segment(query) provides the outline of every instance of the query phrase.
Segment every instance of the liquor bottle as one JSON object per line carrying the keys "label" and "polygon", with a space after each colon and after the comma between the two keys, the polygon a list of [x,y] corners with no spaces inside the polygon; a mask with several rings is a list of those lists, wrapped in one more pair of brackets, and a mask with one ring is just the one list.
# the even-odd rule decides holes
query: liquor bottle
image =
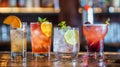
{"label": "liquor bottle", "polygon": [[26,1],[27,0],[17,0],[17,6],[20,7],[25,7]]}
{"label": "liquor bottle", "polygon": [[55,10],[59,10],[60,9],[59,4],[59,0],[54,0],[54,8]]}
{"label": "liquor bottle", "polygon": [[8,0],[1,0],[0,7],[8,7]]}
{"label": "liquor bottle", "polygon": [[33,7],[33,0],[26,0],[26,7],[30,8]]}
{"label": "liquor bottle", "polygon": [[17,0],[8,0],[9,6],[12,7],[16,7],[17,5]]}
{"label": "liquor bottle", "polygon": [[43,7],[53,7],[53,5],[54,1],[52,0],[40,0],[40,6]]}
{"label": "liquor bottle", "polygon": [[33,3],[33,7],[40,7],[40,0],[34,0]]}
{"label": "liquor bottle", "polygon": [[113,0],[112,3],[113,7],[118,8],[120,7],[120,0]]}
{"label": "liquor bottle", "polygon": [[98,0],[99,4],[103,11],[106,9],[104,9],[105,7],[105,0]]}
{"label": "liquor bottle", "polygon": [[93,18],[94,20],[93,15],[93,10],[92,6],[93,2],[92,0],[83,0],[85,1],[81,0],[81,5],[83,9],[82,12],[82,17],[83,21],[82,19],[83,24],[88,23],[93,24],[94,21]]}

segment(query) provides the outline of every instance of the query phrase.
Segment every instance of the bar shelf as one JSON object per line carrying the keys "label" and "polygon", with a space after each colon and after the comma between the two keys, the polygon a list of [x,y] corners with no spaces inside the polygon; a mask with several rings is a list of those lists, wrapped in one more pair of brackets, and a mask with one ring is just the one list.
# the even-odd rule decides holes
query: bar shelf
{"label": "bar shelf", "polygon": [[[46,7],[48,8],[36,7],[37,8],[33,7],[0,7],[0,13],[59,13],[60,11],[60,9],[51,8],[50,6],[50,8]],[[120,13],[120,8],[118,8],[110,7],[107,12],[110,13]],[[93,7],[94,13],[105,13],[105,11],[103,11],[103,9],[99,7],[95,7],[94,9]],[[79,8],[78,12],[79,10],[79,13],[82,13],[82,8]]]}

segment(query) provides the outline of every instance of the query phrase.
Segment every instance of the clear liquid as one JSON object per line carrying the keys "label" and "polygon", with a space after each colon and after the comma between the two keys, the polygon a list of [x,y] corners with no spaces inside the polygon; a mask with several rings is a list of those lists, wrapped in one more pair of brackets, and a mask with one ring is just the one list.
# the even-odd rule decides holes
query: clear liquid
{"label": "clear liquid", "polygon": [[54,52],[56,60],[61,61],[72,61],[76,59],[77,57],[77,52],[69,53],[56,52]]}

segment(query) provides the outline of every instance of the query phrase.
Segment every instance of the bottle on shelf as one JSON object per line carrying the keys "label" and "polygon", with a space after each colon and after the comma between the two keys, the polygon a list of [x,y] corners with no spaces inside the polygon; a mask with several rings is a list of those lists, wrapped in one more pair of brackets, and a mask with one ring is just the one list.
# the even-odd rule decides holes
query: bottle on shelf
{"label": "bottle on shelf", "polygon": [[111,2],[111,6],[109,8],[109,12],[111,13],[116,12],[120,12],[120,0],[112,0]]}
{"label": "bottle on shelf", "polygon": [[61,10],[60,9],[59,4],[59,0],[54,0],[54,9],[57,11]]}
{"label": "bottle on shelf", "polygon": [[40,7],[40,0],[34,0],[33,3],[33,7]]}
{"label": "bottle on shelf", "polygon": [[8,7],[8,0],[1,0],[0,5],[0,7]]}
{"label": "bottle on shelf", "polygon": [[33,0],[26,0],[26,4],[25,7],[29,8],[33,7]]}
{"label": "bottle on shelf", "polygon": [[17,6],[20,7],[25,7],[26,1],[27,0],[17,0]]}
{"label": "bottle on shelf", "polygon": [[82,9],[82,20],[83,24],[88,23],[93,24],[94,21],[93,18],[94,20],[93,15],[93,7],[92,9],[93,0],[80,0],[80,2]]}
{"label": "bottle on shelf", "polygon": [[112,0],[112,3],[113,7],[118,8],[120,7],[120,0]]}
{"label": "bottle on shelf", "polygon": [[10,7],[17,7],[17,0],[8,0],[9,6]]}
{"label": "bottle on shelf", "polygon": [[55,0],[40,0],[40,7],[53,7],[54,1]]}

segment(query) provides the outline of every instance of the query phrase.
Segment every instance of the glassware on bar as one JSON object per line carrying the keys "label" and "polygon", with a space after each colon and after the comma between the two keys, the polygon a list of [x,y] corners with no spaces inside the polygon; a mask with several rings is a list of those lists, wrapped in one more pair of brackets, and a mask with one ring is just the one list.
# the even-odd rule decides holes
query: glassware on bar
{"label": "glassware on bar", "polygon": [[53,51],[55,55],[56,60],[61,61],[75,60],[77,57],[79,50],[79,44],[80,46],[79,39],[79,28],[75,27],[67,27],[66,29],[62,29],[59,27],[54,27],[53,42]]}
{"label": "glassware on bar", "polygon": [[32,48],[32,52],[35,57],[39,56],[44,57],[48,56],[49,58],[50,56],[50,49],[51,51],[50,47],[51,49],[51,44],[52,30],[52,23],[48,22],[47,22],[44,27],[44,24],[42,28],[42,23],[37,22],[33,23],[33,21],[30,25],[31,32],[31,36]]}
{"label": "glassware on bar", "polygon": [[104,24],[83,24],[83,32],[87,42],[88,50],[87,49],[88,53],[89,58],[90,57],[97,58],[102,58],[100,59],[104,58],[104,38],[108,30],[108,25]]}
{"label": "glassware on bar", "polygon": [[26,61],[26,57],[27,53],[26,55],[27,49],[27,23],[25,22],[22,23],[22,28],[12,28],[11,26],[10,31],[11,45],[11,60],[14,61],[20,61],[18,60]]}
{"label": "glassware on bar", "polygon": [[26,57],[27,53],[26,55],[27,47],[27,23],[25,22],[21,22],[20,18],[14,15],[10,15],[4,19],[3,24],[11,25],[10,26],[10,34],[11,48],[11,61],[26,61]]}

